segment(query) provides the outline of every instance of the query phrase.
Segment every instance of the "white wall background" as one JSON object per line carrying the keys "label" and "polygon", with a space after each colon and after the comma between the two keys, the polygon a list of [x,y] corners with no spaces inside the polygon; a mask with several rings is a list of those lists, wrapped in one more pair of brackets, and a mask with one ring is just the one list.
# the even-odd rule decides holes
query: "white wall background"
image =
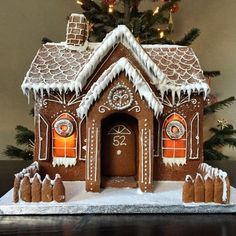
{"label": "white wall background", "polygon": [[[41,38],[45,36],[56,41],[65,41],[66,17],[72,12],[79,12],[80,9],[74,0],[9,0],[7,1],[1,1],[0,16],[0,104],[1,111],[0,114],[0,152],[2,152],[6,144],[14,144],[14,129],[17,124],[21,124],[33,128],[33,120],[28,113],[33,104],[27,105],[27,98],[23,96],[20,87],[25,74],[36,52],[41,44]],[[221,70],[222,76],[214,80],[212,90],[217,94],[219,99],[222,99],[232,95],[236,96],[236,83],[235,79],[236,71],[236,19],[235,15],[236,5],[236,0],[182,0],[179,11],[174,17],[175,33],[174,38],[181,38],[186,31],[193,27],[198,27],[201,31],[201,36],[197,39],[192,46],[199,57],[203,69],[208,70]],[[214,124],[218,118],[225,118],[236,126],[236,104],[212,117],[206,122],[205,129]],[[152,7],[154,10],[155,4],[151,1],[143,0],[141,8],[147,8]],[[226,150],[226,153],[236,160],[236,155],[235,150]],[[1,153],[0,160],[5,158]]]}

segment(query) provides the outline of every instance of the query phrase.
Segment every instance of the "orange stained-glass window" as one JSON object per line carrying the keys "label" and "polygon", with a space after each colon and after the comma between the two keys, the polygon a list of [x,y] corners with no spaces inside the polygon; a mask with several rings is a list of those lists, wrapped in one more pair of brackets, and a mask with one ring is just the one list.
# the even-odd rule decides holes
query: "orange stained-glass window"
{"label": "orange stained-glass window", "polygon": [[177,113],[173,113],[164,120],[162,131],[162,147],[163,157],[168,158],[185,158],[186,156],[186,143],[187,139],[186,128],[186,122],[184,118],[178,114]]}
{"label": "orange stained-glass window", "polygon": [[55,157],[68,157],[72,158],[77,156],[77,127],[75,119],[69,114],[68,113],[64,113],[55,119],[52,125],[52,156]]}

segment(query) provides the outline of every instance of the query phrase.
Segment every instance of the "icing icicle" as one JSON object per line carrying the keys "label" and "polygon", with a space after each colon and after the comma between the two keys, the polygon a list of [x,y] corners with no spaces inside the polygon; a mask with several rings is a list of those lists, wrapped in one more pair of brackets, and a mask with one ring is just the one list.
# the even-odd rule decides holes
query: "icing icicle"
{"label": "icing icicle", "polygon": [[77,111],[77,115],[81,118],[87,115],[90,107],[99,97],[101,93],[117,76],[120,72],[124,71],[127,75],[129,80],[134,84],[135,90],[139,93],[140,97],[145,99],[152,110],[153,110],[156,117],[162,112],[163,106],[155,95],[152,91],[148,84],[144,79],[138,69],[133,66],[126,58],[121,58],[119,61],[113,64],[106,70],[103,73],[97,81],[97,82],[93,84],[91,88],[86,95],[82,100],[80,105]]}

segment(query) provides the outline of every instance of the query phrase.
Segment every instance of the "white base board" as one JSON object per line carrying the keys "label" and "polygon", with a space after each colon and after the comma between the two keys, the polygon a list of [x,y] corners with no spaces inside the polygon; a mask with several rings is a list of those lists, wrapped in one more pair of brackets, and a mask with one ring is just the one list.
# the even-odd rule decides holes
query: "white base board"
{"label": "white base board", "polygon": [[222,204],[208,203],[209,204],[201,203],[182,204],[182,190],[183,182],[167,181],[161,181],[155,182],[155,189],[153,193],[143,193],[138,189],[122,188],[107,188],[98,193],[85,192],[85,182],[79,181],[65,181],[66,197],[66,202],[62,203],[53,202],[49,203],[29,203],[23,202],[13,203],[12,198],[13,190],[11,190],[0,199],[0,215],[31,215],[80,214],[153,214],[164,213],[168,214],[175,213],[232,213],[236,213],[236,189],[231,186],[231,204],[226,205]]}

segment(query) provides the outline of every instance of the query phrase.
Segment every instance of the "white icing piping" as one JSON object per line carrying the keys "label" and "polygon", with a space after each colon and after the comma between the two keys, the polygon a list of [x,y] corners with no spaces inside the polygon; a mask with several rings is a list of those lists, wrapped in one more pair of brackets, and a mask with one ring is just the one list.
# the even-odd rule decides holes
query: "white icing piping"
{"label": "white icing piping", "polygon": [[186,164],[186,158],[173,158],[175,157],[167,158],[166,157],[162,159],[163,163],[167,166],[169,164],[172,168],[172,165],[176,165],[175,164],[179,166],[182,165],[182,166]]}
{"label": "white icing piping", "polygon": [[[190,146],[190,155],[189,159],[199,159],[199,146],[200,142],[199,144],[200,128],[200,122],[199,113],[197,112],[191,121],[190,126],[191,131]],[[193,129],[194,125],[193,127],[194,121],[197,129],[197,133],[194,133]],[[193,146],[194,146],[193,143],[195,144],[196,148],[196,150],[194,154],[193,151],[194,153]]]}
{"label": "white icing piping", "polygon": [[37,161],[34,162],[29,166],[26,168],[22,169],[22,171],[18,173],[15,174],[15,177],[19,178],[23,178],[25,176],[29,176],[32,172],[36,171],[35,172],[39,171],[39,165]]}
{"label": "white icing piping", "polygon": [[[68,45],[66,41],[65,43],[65,48],[71,50],[78,51],[82,52],[86,50],[88,46],[88,33],[85,41],[82,45],[76,45],[78,46],[72,45]],[[76,17],[80,17],[80,21],[81,21],[82,17],[83,18],[86,20],[87,32],[89,32],[89,23],[88,25],[86,17],[82,14],[79,14],[73,13],[72,12],[71,17],[78,16]],[[69,28],[70,30],[69,24],[72,23],[77,23],[81,24],[81,22],[75,22],[70,22],[70,19],[67,24],[66,33],[66,40],[68,40]],[[81,29],[77,27],[76,29]]]}
{"label": "white icing piping", "polygon": [[138,69],[133,66],[126,58],[120,58],[119,61],[113,64],[106,70],[103,73],[97,81],[95,82],[82,100],[78,109],[77,110],[77,115],[82,119],[85,115],[86,117],[90,107],[99,97],[101,93],[116,77],[121,71],[125,71],[125,73],[128,78],[133,84],[136,90],[138,91],[141,98],[145,98],[150,108],[153,110],[156,117],[163,111],[163,106],[155,95],[152,91],[148,84],[144,79]]}
{"label": "white icing piping", "polygon": [[[203,78],[203,74],[199,72],[199,73],[191,76],[198,82],[189,84],[178,85],[173,81],[168,78],[153,61],[144,50],[140,44],[136,40],[130,31],[125,25],[120,25],[108,34],[103,41],[97,48],[93,54],[89,57],[88,61],[82,69],[77,73],[76,80],[66,83],[58,83],[46,84],[44,83],[34,84],[26,82],[29,75],[30,69],[26,75],[24,81],[21,87],[24,94],[28,94],[29,90],[33,90],[35,96],[40,92],[42,96],[44,90],[46,90],[49,95],[50,90],[54,90],[58,89],[60,93],[68,91],[75,91],[77,96],[78,96],[80,90],[82,90],[88,79],[96,69],[98,65],[103,59],[110,49],[115,46],[118,42],[122,42],[128,49],[130,49],[134,56],[143,67],[148,74],[150,78],[152,83],[156,85],[157,89],[160,90],[163,99],[165,93],[172,91],[172,99],[174,100],[176,96],[180,97],[181,92],[187,93],[190,100],[191,94],[195,92],[199,93],[203,92],[205,100],[210,91],[208,84],[204,81],[198,81]],[[36,55],[33,61],[33,63],[38,56],[39,50]],[[65,43],[61,43],[61,45],[65,45],[67,47]],[[76,50],[79,50],[79,47],[76,47]],[[197,62],[199,60],[196,58]]]}
{"label": "white icing piping", "polygon": [[185,182],[189,182],[187,181],[191,180],[189,181],[193,182],[193,179],[191,175],[186,175],[185,180]]}
{"label": "white icing piping", "polygon": [[223,183],[223,193],[222,198],[223,202],[226,202],[227,198],[227,182],[226,184],[227,173],[223,171],[218,169],[219,168],[214,168],[209,165],[205,163],[201,163],[198,169],[204,172],[202,173],[205,174],[204,180],[206,180],[208,178],[215,179],[213,178],[219,177]]}
{"label": "white icing piping", "polygon": [[169,94],[168,93],[170,90],[172,94],[172,98],[173,102],[175,100],[175,96],[179,96],[177,97],[180,98],[181,92],[187,93],[187,95],[190,102],[191,95],[192,93],[196,93],[201,94],[199,93],[203,92],[204,100],[205,100],[210,91],[209,85],[207,83],[198,81],[198,82],[185,85],[187,84],[185,84],[181,85],[181,86],[173,84],[169,79],[166,79],[161,81],[153,84],[157,85],[156,86],[159,91],[160,89],[162,99],[164,99],[165,94]]}
{"label": "white icing piping", "polygon": [[226,181],[227,173],[221,170],[219,170],[218,175],[219,173],[219,178],[222,180],[223,184],[223,192],[222,199],[224,203],[227,199],[227,185]]}
{"label": "white icing piping", "polygon": [[58,166],[64,165],[66,168],[69,167],[75,166],[77,161],[76,158],[71,158],[65,157],[61,158],[59,157],[55,157],[54,159],[53,157],[53,161],[52,163],[53,167]]}
{"label": "white icing piping", "polygon": [[37,178],[41,184],[41,181],[42,183],[41,176],[37,173],[36,172],[31,181],[32,183],[34,179]]}
{"label": "white icing piping", "polygon": [[127,27],[123,25],[119,25],[119,26],[109,33],[104,39],[100,45],[96,50],[94,54],[92,54],[88,60],[88,62],[80,72],[78,73],[76,81],[76,88],[80,88],[81,90],[86,83],[89,76],[93,73],[97,66],[103,59],[110,49],[115,46],[119,41],[127,45],[130,50],[134,53],[137,58],[141,63],[149,72],[149,76],[155,81],[154,76],[160,80],[166,79],[166,76],[151,59],[144,50],[141,46],[136,40],[130,31]]}
{"label": "white icing piping", "polygon": [[204,182],[205,181],[208,179],[209,179],[213,180],[212,176],[208,173],[207,173],[204,178]]}
{"label": "white icing piping", "polygon": [[203,178],[201,174],[199,173],[197,173],[195,180],[196,181],[199,177],[203,182]]}

